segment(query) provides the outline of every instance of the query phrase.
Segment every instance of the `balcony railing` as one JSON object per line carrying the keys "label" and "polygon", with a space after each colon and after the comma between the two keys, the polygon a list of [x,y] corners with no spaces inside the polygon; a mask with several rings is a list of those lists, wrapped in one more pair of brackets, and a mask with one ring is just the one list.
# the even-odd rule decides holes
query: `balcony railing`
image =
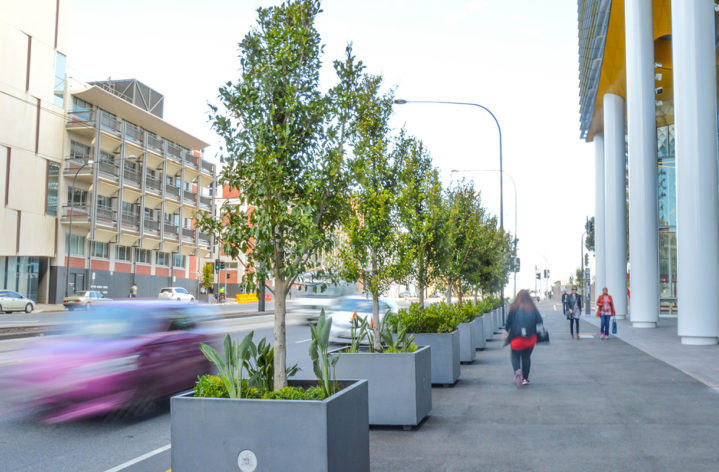
{"label": "balcony railing", "polygon": [[102,161],[98,163],[99,167],[99,173],[105,175],[103,176],[108,177],[113,180],[116,180],[119,175],[119,167],[112,162],[106,161]]}
{"label": "balcony railing", "polygon": [[74,177],[77,172],[79,176],[80,175],[91,175],[93,172],[93,164],[87,165],[89,158],[69,158],[65,159],[64,166],[64,175],[67,177]]}
{"label": "balcony railing", "polygon": [[162,188],[162,180],[153,177],[147,176],[146,179],[146,189],[153,192],[157,194],[161,194]]}
{"label": "balcony railing", "polygon": [[62,208],[62,219],[69,222],[70,217],[72,214],[73,223],[78,222],[89,221],[90,210],[89,206],[83,203],[78,203],[73,205],[64,205]]}
{"label": "balcony railing", "polygon": [[198,168],[198,157],[195,156],[189,151],[184,153],[184,162],[189,166],[196,169]]}
{"label": "balcony railing", "polygon": [[137,230],[139,227],[139,215],[131,213],[123,212],[122,215],[122,221],[123,227],[128,227]]}
{"label": "balcony railing", "polygon": [[143,146],[144,142],[144,130],[131,123],[126,122],[125,129],[125,138],[131,141],[140,146]]}
{"label": "balcony railing", "polygon": [[195,231],[194,229],[186,228],[182,228],[182,233],[183,239],[194,239],[195,235]]}
{"label": "balcony railing", "polygon": [[115,228],[117,225],[117,221],[116,216],[117,212],[110,207],[98,205],[96,212],[96,224]]}
{"label": "balcony railing", "polygon": [[165,222],[164,225],[164,235],[166,238],[177,239],[178,230],[178,226],[167,222]]}
{"label": "balcony railing", "polygon": [[215,166],[212,164],[204,160],[201,160],[201,170],[208,173],[209,174],[214,175],[214,170]]}
{"label": "balcony railing", "polygon": [[140,187],[140,181],[141,183],[139,171],[138,172],[129,168],[125,168],[124,171],[124,175],[125,183],[135,184],[138,187]]}
{"label": "balcony railing", "polygon": [[189,190],[184,190],[184,199],[187,203],[187,201],[194,203],[196,203],[197,194]]}
{"label": "balcony railing", "polygon": [[163,146],[163,140],[152,134],[148,134],[148,147],[159,154],[162,154]]}
{"label": "balcony railing", "polygon": [[198,237],[199,243],[204,245],[209,246],[210,238],[208,234],[201,232],[200,231]]}
{"label": "balcony railing", "polygon": [[200,207],[204,209],[210,210],[211,209],[211,205],[212,199],[208,197],[201,196],[199,197],[200,201]]}
{"label": "balcony railing", "polygon": [[112,134],[117,136],[121,136],[121,121],[114,116],[100,110],[100,125],[102,129]]}
{"label": "balcony railing", "polygon": [[68,112],[67,119],[67,127],[94,127],[96,112],[95,110],[86,110],[84,111],[76,111]]}
{"label": "balcony railing", "polygon": [[180,190],[177,186],[170,184],[166,184],[166,196],[171,198],[175,200],[179,200]]}
{"label": "balcony railing", "polygon": [[167,144],[167,148],[168,156],[173,160],[180,162],[182,161],[182,151],[181,147],[173,143],[168,141]]}
{"label": "balcony railing", "polygon": [[150,219],[146,219],[144,222],[144,231],[147,232],[155,233],[159,233],[160,222],[157,220]]}

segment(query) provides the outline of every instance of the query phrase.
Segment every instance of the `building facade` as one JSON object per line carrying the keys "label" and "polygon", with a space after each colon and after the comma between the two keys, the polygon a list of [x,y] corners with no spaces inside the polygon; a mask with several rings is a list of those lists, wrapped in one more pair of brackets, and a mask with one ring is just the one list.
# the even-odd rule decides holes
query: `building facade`
{"label": "building facade", "polygon": [[595,223],[596,287],[607,287],[614,298],[618,316],[629,316],[634,327],[656,327],[660,313],[678,314],[678,334],[683,344],[716,344],[719,338],[719,189],[717,178],[717,15],[714,0],[579,0],[580,137],[595,145]]}
{"label": "building facade", "polygon": [[64,1],[35,0],[10,7],[5,2],[0,8],[0,105],[0,192],[6,201],[0,212],[0,288],[14,289],[42,303],[59,303],[68,291],[87,289],[99,290],[112,298],[128,296],[130,285],[137,284],[139,296],[156,297],[160,287],[178,285],[197,292],[200,260],[211,256],[212,240],[194,228],[195,211],[214,211],[211,190],[215,180],[215,166],[202,158],[207,143],[171,125],[162,118],[163,96],[136,80],[84,83],[65,75]]}

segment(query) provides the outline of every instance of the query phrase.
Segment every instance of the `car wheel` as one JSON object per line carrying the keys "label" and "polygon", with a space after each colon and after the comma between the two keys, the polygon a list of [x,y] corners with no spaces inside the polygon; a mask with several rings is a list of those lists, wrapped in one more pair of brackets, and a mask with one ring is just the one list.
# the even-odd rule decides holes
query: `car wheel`
{"label": "car wheel", "polygon": [[181,297],[180,299],[178,296],[177,301],[181,301]]}
{"label": "car wheel", "polygon": [[28,303],[25,307],[25,313],[31,313],[33,311],[33,307],[32,304]]}

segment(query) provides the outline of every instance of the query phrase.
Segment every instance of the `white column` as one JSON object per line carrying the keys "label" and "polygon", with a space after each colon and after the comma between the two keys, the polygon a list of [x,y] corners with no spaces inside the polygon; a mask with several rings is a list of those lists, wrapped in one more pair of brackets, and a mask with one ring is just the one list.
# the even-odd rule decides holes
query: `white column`
{"label": "white column", "polygon": [[606,286],[613,299],[617,318],[622,320],[627,314],[627,290],[626,267],[627,259],[626,236],[626,179],[624,99],[616,94],[605,94],[603,98],[604,110],[605,168],[605,250]]}
{"label": "white column", "polygon": [[600,294],[604,286],[606,286],[605,267],[605,202],[604,149],[604,139],[602,135],[596,135],[594,138],[595,160],[595,219],[594,224],[595,246],[595,294]]}
{"label": "white column", "polygon": [[656,327],[659,315],[658,244],[656,118],[654,78],[654,53],[652,0],[625,0],[627,106],[629,169],[629,226],[631,274],[631,319],[633,327],[644,328]]}
{"label": "white column", "polygon": [[677,282],[679,310],[678,333],[683,344],[716,344],[719,333],[719,224],[719,208],[717,189],[716,90],[714,4],[713,0],[672,0],[672,32],[677,190]]}

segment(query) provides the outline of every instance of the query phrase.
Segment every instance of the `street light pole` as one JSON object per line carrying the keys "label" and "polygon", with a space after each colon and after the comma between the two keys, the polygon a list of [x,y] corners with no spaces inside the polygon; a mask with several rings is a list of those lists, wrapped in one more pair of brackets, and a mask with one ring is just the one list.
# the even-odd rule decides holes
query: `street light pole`
{"label": "street light pole", "polygon": [[[503,169],[502,146],[502,136],[501,127],[496,117],[490,109],[480,104],[468,102],[440,101],[412,100],[396,99],[395,98],[394,103],[399,105],[408,104],[440,104],[447,105],[470,106],[481,108],[487,112],[493,118],[498,129],[499,143],[499,164],[500,186],[500,229],[504,232],[503,217]],[[501,290],[502,306],[502,325],[504,325],[505,321],[504,285]]]}
{"label": "street light pole", "polygon": [[67,256],[65,272],[66,283],[65,284],[65,297],[69,296],[69,269],[71,253],[72,233],[73,214],[74,206],[74,194],[76,179],[80,171],[87,166],[93,164],[94,160],[88,160],[80,166],[76,171],[72,181],[71,203],[69,207],[69,230],[67,248]]}

